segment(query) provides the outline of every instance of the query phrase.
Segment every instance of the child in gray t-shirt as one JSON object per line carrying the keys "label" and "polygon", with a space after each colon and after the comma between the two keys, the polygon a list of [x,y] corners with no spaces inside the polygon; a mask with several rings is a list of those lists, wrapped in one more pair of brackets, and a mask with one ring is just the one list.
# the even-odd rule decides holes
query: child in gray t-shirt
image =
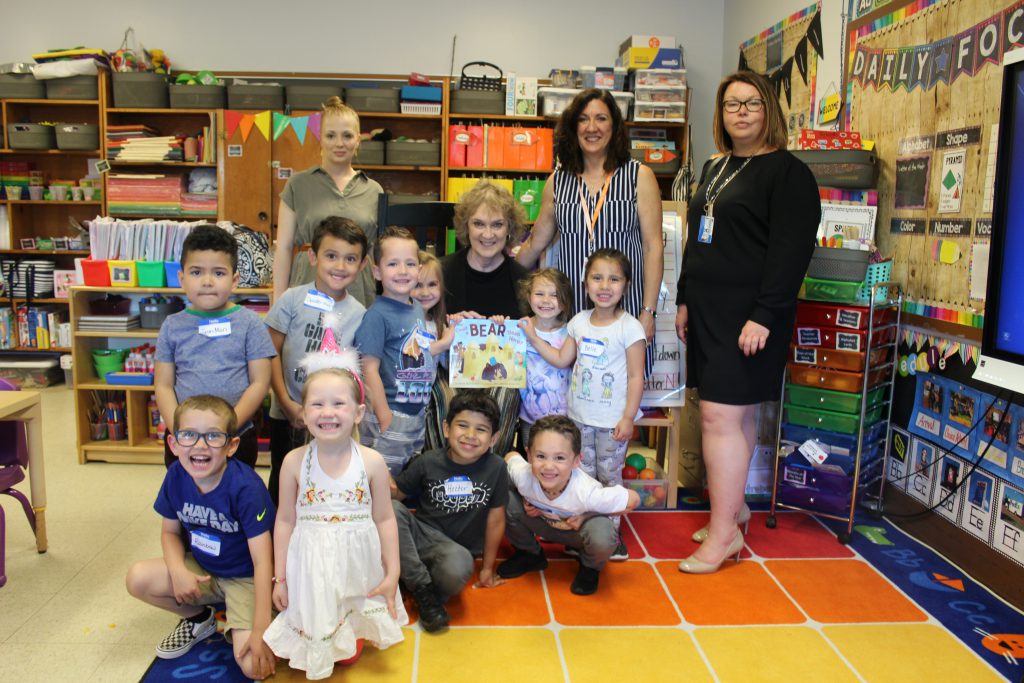
{"label": "child in gray t-shirt", "polygon": [[280,469],[285,456],[293,449],[306,443],[308,437],[302,415],[301,395],[306,373],[298,364],[305,355],[334,345],[338,348],[350,347],[365,312],[364,306],[347,292],[347,288],[359,276],[367,261],[367,237],[359,226],[347,218],[333,216],[325,219],[315,229],[308,256],[315,271],[315,280],[311,283],[290,288],[275,302],[265,320],[278,355],[272,362],[271,385],[273,389],[270,413],[271,435],[271,470],[268,485],[273,500],[277,505]]}

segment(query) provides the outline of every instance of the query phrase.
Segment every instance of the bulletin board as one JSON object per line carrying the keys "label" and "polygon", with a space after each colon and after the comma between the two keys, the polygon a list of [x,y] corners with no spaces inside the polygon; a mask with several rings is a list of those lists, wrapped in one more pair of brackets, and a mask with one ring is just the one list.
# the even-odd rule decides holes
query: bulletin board
{"label": "bulletin board", "polygon": [[883,255],[893,257],[893,279],[904,284],[906,297],[939,310],[954,311],[977,327],[984,309],[984,281],[987,269],[1002,71],[1002,53],[1023,44],[1024,33],[1015,30],[1018,20],[1024,31],[1024,2],[1001,0],[918,0],[898,5],[889,15],[850,25],[846,55],[847,129],[861,132],[862,137],[874,141],[879,161],[877,243]]}
{"label": "bulletin board", "polygon": [[822,51],[820,3],[816,3],[784,19],[741,44],[739,69],[749,69],[767,76],[775,87],[787,122],[788,134],[792,137],[799,133],[800,128],[813,128],[817,60]]}

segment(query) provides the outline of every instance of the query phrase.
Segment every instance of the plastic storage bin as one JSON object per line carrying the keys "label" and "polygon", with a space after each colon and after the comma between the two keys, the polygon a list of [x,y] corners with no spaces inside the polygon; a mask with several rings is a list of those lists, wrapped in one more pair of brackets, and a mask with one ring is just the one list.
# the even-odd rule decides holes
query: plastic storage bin
{"label": "plastic storage bin", "polygon": [[557,88],[578,88],[580,81],[580,74],[578,70],[572,69],[556,69],[549,70],[549,78],[551,86]]}
{"label": "plastic storage bin", "polygon": [[107,260],[101,260],[85,259],[81,262],[84,282],[85,286],[100,287],[108,287],[111,285],[110,274]]}
{"label": "plastic storage bin", "polygon": [[612,91],[611,93],[621,113],[623,120],[629,120],[629,110],[634,98],[634,94],[630,92],[626,92]]}
{"label": "plastic storage bin", "polygon": [[[850,434],[856,434],[860,423],[859,414],[844,413],[792,405],[785,405],[785,419],[792,424]],[[865,424],[870,425],[880,421],[884,411],[884,404],[868,410],[865,416]]]}
{"label": "plastic storage bin", "polygon": [[179,262],[173,261],[165,261],[164,265],[166,277],[166,283],[168,287],[176,288],[181,286],[179,275],[180,267]]}
{"label": "plastic storage bin", "polygon": [[7,125],[8,141],[11,149],[22,149],[43,150],[56,148],[56,138],[53,126],[31,123],[11,123]]}
{"label": "plastic storage bin", "polygon": [[115,287],[134,287],[138,286],[138,279],[136,265],[136,261],[124,260],[111,260],[107,261],[110,272],[110,286]]}
{"label": "plastic storage bin", "polygon": [[58,123],[54,126],[57,148],[63,150],[96,150],[100,149],[99,138],[99,126],[95,124]]}
{"label": "plastic storage bin", "polygon": [[112,74],[114,106],[118,108],[169,108],[169,98],[166,75],[149,72],[116,72]]}
{"label": "plastic storage bin", "polygon": [[628,479],[623,481],[624,486],[637,492],[640,498],[640,509],[662,509],[666,507],[669,482],[666,477],[664,470],[656,463],[649,459],[646,466],[655,472],[655,479]]}
{"label": "plastic storage bin", "polygon": [[92,354],[93,364],[98,377],[105,377],[106,374],[112,372],[119,372],[123,370],[125,358],[129,349],[120,348],[118,349],[93,349]]}
{"label": "plastic storage bin", "polygon": [[348,87],[346,91],[346,99],[349,106],[358,112],[396,113],[400,111],[399,89],[384,87]]}
{"label": "plastic storage bin", "polygon": [[283,86],[267,84],[265,85],[253,84],[247,85],[227,85],[227,92],[228,107],[232,109],[250,109],[283,111],[285,94]]}
{"label": "plastic storage bin", "polygon": [[809,300],[848,303],[856,303],[861,282],[849,282],[834,280],[823,280],[810,277],[804,277],[804,291],[800,298]]}
{"label": "plastic storage bin", "polygon": [[[797,308],[796,325],[814,325],[864,330],[868,326],[869,309],[864,306],[839,306],[820,303],[814,304],[802,304]],[[895,321],[895,313],[893,308],[884,308],[876,311],[873,322],[876,326],[888,324]]]}
{"label": "plastic storage bin", "polygon": [[[844,392],[858,392],[862,389],[863,373],[858,373],[803,366],[790,363],[788,365],[791,381],[796,384],[812,387],[819,387]],[[869,372],[867,387],[874,387],[888,379],[892,366],[885,366]]]}
{"label": "plastic storage bin", "polygon": [[870,189],[876,187],[878,171],[877,157],[874,151],[858,150],[792,150],[792,154],[805,163],[813,173],[820,186],[851,189]]}
{"label": "plastic storage bin", "polygon": [[630,153],[633,158],[651,167],[654,172],[658,174],[675,174],[679,169],[681,164],[681,160],[677,152],[669,150],[653,149],[631,149]]}
{"label": "plastic storage bin", "polygon": [[505,102],[506,92],[503,88],[497,91],[488,91],[457,89],[451,91],[450,111],[454,114],[471,114],[502,115],[505,111]]}
{"label": "plastic storage bin", "polygon": [[834,248],[816,246],[811,260],[808,266],[807,276],[817,279],[861,283],[865,280],[866,273],[868,268],[869,252],[856,249]]}
{"label": "plastic storage bin", "polygon": [[411,141],[397,141],[393,140],[385,142],[385,165],[440,166],[441,152],[440,143],[419,142]]}
{"label": "plastic storage bin", "polygon": [[670,122],[682,123],[686,121],[686,104],[683,102],[637,102],[634,110],[633,121],[647,121]]}
{"label": "plastic storage bin", "polygon": [[358,149],[355,159],[355,164],[370,165],[384,165],[385,141],[375,141],[371,140],[361,142]]}
{"label": "plastic storage bin", "polygon": [[[859,414],[861,403],[861,394],[835,391],[792,384],[786,384],[786,400],[790,405],[853,414]],[[885,399],[887,387],[883,385],[869,391],[866,397],[868,406],[875,406]]]}
{"label": "plastic storage bin", "polygon": [[286,100],[288,107],[292,110],[308,110],[319,111],[325,101],[332,97],[344,98],[344,89],[339,85],[291,85],[285,87]]}
{"label": "plastic storage bin", "polygon": [[655,103],[673,102],[677,103],[686,101],[687,88],[685,86],[639,86],[635,87],[634,92],[636,102]]}
{"label": "plastic storage bin", "polygon": [[[877,263],[871,264],[867,267],[866,275],[863,286],[859,289],[857,297],[858,302],[864,304],[871,304],[871,287],[877,284],[890,281],[892,265],[892,260],[888,260]],[[888,287],[882,287],[875,292],[876,302],[884,302],[888,300]]]}
{"label": "plastic storage bin", "polygon": [[44,81],[47,99],[64,100],[68,99],[77,100],[98,100],[98,76],[81,75],[64,78],[48,79]]}
{"label": "plastic storage bin", "polygon": [[582,87],[586,89],[595,88],[617,91],[624,90],[627,71],[626,67],[609,67],[581,66],[579,70]]}
{"label": "plastic storage bin", "polygon": [[0,99],[44,99],[46,95],[45,84],[41,81],[36,80],[32,74],[0,74]]}
{"label": "plastic storage bin", "polygon": [[48,387],[60,383],[64,376],[57,357],[49,357],[45,358],[20,356],[6,356],[0,360],[0,378],[8,380],[23,389]]}
{"label": "plastic storage bin", "polygon": [[686,69],[638,69],[632,73],[631,81],[634,88],[655,86],[670,87],[674,87],[685,86],[687,82]]}
{"label": "plastic storage bin", "polygon": [[226,88],[222,85],[186,85],[172,84],[168,86],[170,107],[177,108],[216,109],[226,107]]}
{"label": "plastic storage bin", "polygon": [[791,360],[796,363],[826,367],[832,369],[860,372],[866,367],[875,367],[880,364],[890,362],[892,353],[892,346],[887,346],[873,349],[866,354],[862,352],[820,348],[808,346],[791,345]]}
{"label": "plastic storage bin", "polygon": [[147,329],[159,329],[166,318],[170,315],[184,309],[184,304],[180,299],[176,299],[163,303],[140,303],[140,327]]}
{"label": "plastic storage bin", "polygon": [[[866,331],[824,327],[814,327],[798,326],[794,331],[793,343],[803,346],[809,346],[856,352],[862,352],[866,347],[867,335]],[[892,342],[895,338],[896,328],[894,324],[874,330],[868,345],[872,347]]]}
{"label": "plastic storage bin", "polygon": [[[797,445],[809,440],[816,442],[827,454],[839,458],[848,458],[856,453],[857,441],[857,435],[846,434],[796,425],[784,422],[782,429],[782,441]],[[865,428],[864,443],[873,445],[880,442],[884,444],[888,423],[883,421]]]}
{"label": "plastic storage bin", "polygon": [[136,267],[139,286],[144,287],[162,287],[166,286],[166,274],[163,261],[136,261]]}
{"label": "plastic storage bin", "polygon": [[539,88],[538,92],[541,108],[541,112],[543,116],[560,116],[563,111],[580,91],[579,89],[561,88]]}

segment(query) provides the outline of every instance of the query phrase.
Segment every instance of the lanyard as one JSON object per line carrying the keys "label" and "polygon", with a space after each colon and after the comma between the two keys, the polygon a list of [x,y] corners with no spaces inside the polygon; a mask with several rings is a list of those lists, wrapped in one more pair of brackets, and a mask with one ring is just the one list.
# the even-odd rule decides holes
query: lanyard
{"label": "lanyard", "polygon": [[728,164],[732,157],[731,153],[727,158],[721,169],[708,186],[706,193],[706,198],[705,215],[709,217],[713,217],[713,205],[722,191],[750,162],[755,155],[749,156],[740,167],[729,176],[726,179],[712,197],[711,192],[717,182],[724,172]]}
{"label": "lanyard", "polygon": [[611,174],[607,174],[592,215],[588,212],[587,207],[588,204],[583,189],[585,184],[583,180],[582,174],[578,175],[580,183],[578,190],[585,224],[588,230],[590,237],[590,241],[593,242],[595,237],[595,228],[600,214],[603,208],[607,193],[610,186]]}

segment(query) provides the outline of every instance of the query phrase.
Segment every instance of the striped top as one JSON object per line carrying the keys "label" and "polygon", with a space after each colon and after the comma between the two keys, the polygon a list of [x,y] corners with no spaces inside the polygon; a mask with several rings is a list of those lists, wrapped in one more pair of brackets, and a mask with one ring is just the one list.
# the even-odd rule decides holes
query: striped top
{"label": "striped top", "polygon": [[605,203],[594,230],[594,241],[590,239],[580,202],[580,187],[587,202],[586,210],[592,217],[600,191],[591,193],[578,176],[557,169],[554,175],[555,218],[559,233],[558,268],[568,276],[573,286],[573,308],[569,317],[589,307],[583,280],[584,267],[590,254],[597,249],[612,248],[622,251],[632,264],[631,283],[624,296],[623,308],[637,318],[642,309],[643,257],[637,199],[637,181],[640,162],[631,159],[613,173]]}

